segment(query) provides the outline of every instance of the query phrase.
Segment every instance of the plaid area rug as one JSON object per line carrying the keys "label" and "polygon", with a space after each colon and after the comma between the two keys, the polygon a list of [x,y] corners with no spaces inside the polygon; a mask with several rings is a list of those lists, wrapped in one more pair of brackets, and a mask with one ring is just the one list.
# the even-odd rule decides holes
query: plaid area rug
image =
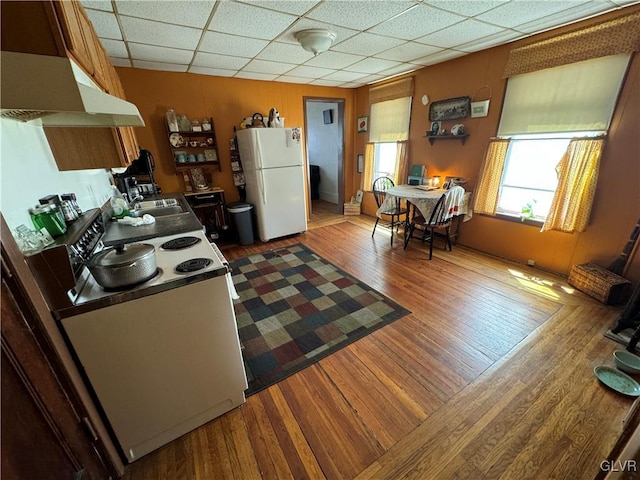
{"label": "plaid area rug", "polygon": [[233,281],[240,298],[235,304],[240,340],[244,347],[243,354],[249,386],[246,395],[255,393],[306,367],[367,334],[406,315],[409,311],[327,261],[302,244],[291,246],[231,261]]}

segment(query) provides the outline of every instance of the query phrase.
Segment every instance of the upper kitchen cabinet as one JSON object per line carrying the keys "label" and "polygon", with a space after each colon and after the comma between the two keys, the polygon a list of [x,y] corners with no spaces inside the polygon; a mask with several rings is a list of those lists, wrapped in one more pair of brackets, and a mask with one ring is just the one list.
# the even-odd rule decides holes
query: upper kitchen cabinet
{"label": "upper kitchen cabinet", "polygon": [[[124,99],[124,93],[118,76],[101,44],[95,31],[81,4],[76,0],[49,1],[0,1],[2,17],[2,50],[43,55],[69,57],[93,82],[100,89],[116,97]],[[60,170],[72,170],[128,166],[138,155],[138,147],[133,127],[44,127],[45,132],[57,164]]]}

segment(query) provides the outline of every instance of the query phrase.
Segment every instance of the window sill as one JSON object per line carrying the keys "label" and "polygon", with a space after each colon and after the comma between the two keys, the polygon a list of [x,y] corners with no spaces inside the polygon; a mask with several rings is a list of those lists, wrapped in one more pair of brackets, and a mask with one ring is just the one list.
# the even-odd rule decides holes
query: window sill
{"label": "window sill", "polygon": [[535,220],[527,219],[523,221],[519,216],[511,215],[504,213],[497,213],[492,217],[499,219],[530,226],[541,228],[544,224],[544,220]]}

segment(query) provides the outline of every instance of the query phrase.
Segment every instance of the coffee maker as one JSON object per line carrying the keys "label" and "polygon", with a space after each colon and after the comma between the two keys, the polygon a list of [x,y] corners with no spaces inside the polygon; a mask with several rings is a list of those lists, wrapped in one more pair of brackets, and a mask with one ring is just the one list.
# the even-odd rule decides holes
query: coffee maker
{"label": "coffee maker", "polygon": [[147,150],[141,148],[139,156],[122,174],[115,174],[114,177],[117,188],[125,197],[130,202],[138,196],[148,197],[162,192],[160,188],[156,183],[153,176],[153,172],[155,165],[152,154]]}

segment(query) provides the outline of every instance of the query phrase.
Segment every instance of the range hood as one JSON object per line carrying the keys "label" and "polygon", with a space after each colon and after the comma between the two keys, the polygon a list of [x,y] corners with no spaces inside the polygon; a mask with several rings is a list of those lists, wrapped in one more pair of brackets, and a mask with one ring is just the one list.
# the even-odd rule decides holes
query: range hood
{"label": "range hood", "polygon": [[144,122],[136,106],[126,101],[100,91],[69,58],[1,51],[0,88],[0,117],[9,118],[47,127],[104,127],[145,126]]}

